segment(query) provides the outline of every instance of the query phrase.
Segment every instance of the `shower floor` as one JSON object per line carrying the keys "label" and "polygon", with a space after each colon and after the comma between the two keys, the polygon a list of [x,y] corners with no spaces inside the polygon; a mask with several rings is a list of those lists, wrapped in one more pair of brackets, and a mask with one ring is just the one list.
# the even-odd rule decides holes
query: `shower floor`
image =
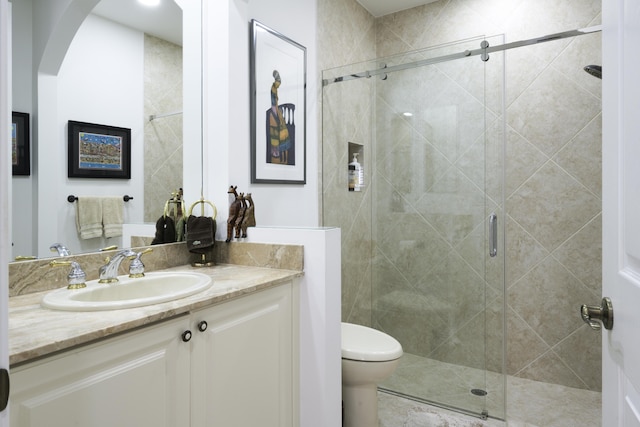
{"label": "shower floor", "polygon": [[[448,425],[458,427],[491,427],[508,425],[503,422],[491,419],[484,421],[384,392],[385,388],[417,396],[421,390],[423,398],[428,391],[431,401],[446,402],[468,408],[482,407],[484,398],[475,396],[468,391],[477,386],[484,373],[470,368],[457,366],[405,353],[395,374],[387,381],[381,385],[382,390],[379,394],[380,427],[415,426],[435,426]],[[601,427],[601,393],[507,376],[507,419],[509,427]],[[487,407],[490,416],[497,416],[503,419],[502,404],[503,398],[496,391],[501,390],[502,376],[488,371],[487,376]]]}

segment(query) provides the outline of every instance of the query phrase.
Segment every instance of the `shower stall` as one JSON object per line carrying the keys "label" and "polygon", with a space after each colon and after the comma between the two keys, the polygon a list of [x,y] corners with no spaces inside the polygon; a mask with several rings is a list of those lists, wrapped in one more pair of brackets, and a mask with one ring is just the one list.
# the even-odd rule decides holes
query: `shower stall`
{"label": "shower stall", "polygon": [[[600,185],[598,178],[601,138],[600,87],[601,67],[584,65],[600,61],[598,26],[504,44],[503,36],[480,37],[323,71],[322,110],[322,224],[342,228],[342,320],[378,328],[399,340],[405,352],[397,371],[379,387],[389,393],[479,416],[506,419],[506,382],[523,391],[525,381],[599,392],[599,335],[588,332],[576,314],[578,302],[590,295],[599,295]],[[509,85],[506,89],[505,62],[509,57]],[[357,175],[357,186],[348,181]]]}
{"label": "shower stall", "polygon": [[[395,374],[380,386],[388,392],[481,416],[505,418],[504,339],[505,310],[503,225],[504,221],[503,161],[504,105],[504,52],[488,53],[487,47],[503,44],[502,36],[487,38],[481,37],[323,72],[323,223],[343,228],[343,320],[381,329],[400,341],[405,353]],[[361,184],[350,190],[347,175],[355,154],[362,173]]]}

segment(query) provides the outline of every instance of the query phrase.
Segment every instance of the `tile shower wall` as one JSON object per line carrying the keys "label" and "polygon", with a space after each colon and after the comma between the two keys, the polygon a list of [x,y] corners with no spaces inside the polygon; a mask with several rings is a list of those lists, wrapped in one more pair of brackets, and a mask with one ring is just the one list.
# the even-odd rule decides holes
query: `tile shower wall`
{"label": "tile shower wall", "polygon": [[[578,313],[579,304],[600,300],[601,204],[601,82],[581,70],[584,65],[601,63],[600,36],[596,34],[508,51],[506,57],[507,157],[506,161],[507,309],[507,373],[519,377],[600,391],[600,335],[581,322]],[[505,34],[506,42],[600,24],[600,2],[596,0],[442,0],[420,7],[382,17],[372,22],[354,1],[319,1],[321,69],[342,65],[363,59],[381,57],[481,35]],[[367,191],[355,197],[341,190],[346,184],[346,163],[346,140],[368,145],[369,113],[365,108],[373,103],[364,93],[358,97],[347,93],[329,98],[341,101],[322,108],[337,117],[350,112],[350,120],[324,119],[323,150],[325,225],[339,225],[343,230],[343,320],[369,324],[371,316],[370,270],[372,240],[370,218],[371,200]],[[363,105],[357,113],[345,108],[361,98]],[[327,203],[342,207],[340,211],[328,209]],[[374,27],[375,43],[368,41]]]}
{"label": "tile shower wall", "polygon": [[[371,326],[371,316],[372,214],[371,185],[371,154],[372,150],[370,89],[365,81],[347,87],[336,84],[325,88],[326,94],[322,110],[321,148],[322,168],[322,187],[323,224],[342,228],[342,320]],[[318,67],[322,70],[375,58],[375,22],[372,16],[355,1],[333,0],[318,1]],[[348,192],[348,148],[349,142],[362,145],[364,153],[365,186],[361,192]]]}
{"label": "tile shower wall", "polygon": [[171,193],[182,187],[183,157],[183,141],[182,114],[161,118],[151,121],[147,120],[149,116],[182,111],[183,97],[182,47],[152,36],[145,34],[144,83],[144,113],[145,117],[144,138],[145,143],[144,154],[145,159],[144,178],[145,185],[144,222],[155,222],[162,213],[166,200],[171,197]]}

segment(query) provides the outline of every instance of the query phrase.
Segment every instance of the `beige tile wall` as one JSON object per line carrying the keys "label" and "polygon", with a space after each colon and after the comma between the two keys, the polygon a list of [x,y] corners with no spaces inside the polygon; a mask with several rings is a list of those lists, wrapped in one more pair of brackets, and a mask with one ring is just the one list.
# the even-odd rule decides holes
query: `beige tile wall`
{"label": "beige tile wall", "polygon": [[[342,242],[342,320],[371,326],[371,268],[372,262],[371,185],[365,185],[363,192],[347,192],[348,142],[362,144],[365,152],[371,152],[371,100],[367,81],[362,81],[348,87],[338,84],[325,87],[321,124],[322,140],[321,148],[322,168],[322,211],[323,225],[340,226]],[[319,69],[324,70],[375,58],[375,22],[372,16],[355,1],[333,0],[318,1],[318,57]],[[371,176],[370,156],[364,161],[365,183],[370,182]]]}
{"label": "beige tile wall", "polygon": [[[596,34],[506,52],[507,156],[506,160],[507,312],[507,370],[510,375],[593,390],[600,390],[600,335],[581,323],[578,313],[579,304],[600,299],[601,207],[601,82],[581,70],[584,65],[601,63],[600,36]],[[352,0],[319,1],[320,63],[323,69],[455,41],[479,35],[505,34],[506,42],[600,24],[600,3],[596,0],[444,0],[373,20]],[[369,107],[373,104],[365,87],[348,90],[332,85],[324,93],[332,105],[323,105],[323,168],[324,224],[343,228],[343,320],[366,324],[371,322],[371,280],[372,263],[391,273],[411,261],[405,257],[376,259],[370,256],[374,243],[371,220],[375,205],[368,188],[361,194],[346,194],[346,140],[371,146]],[[437,338],[410,334],[416,342],[406,341],[409,347],[429,347],[429,341]],[[404,315],[393,320],[411,330],[416,320]],[[398,285],[398,275],[381,273],[382,282]],[[392,186],[411,178],[398,173],[386,181]],[[382,235],[397,224],[378,224]],[[421,274],[419,268],[406,278],[410,283]],[[489,314],[488,325],[499,325],[499,320]],[[414,232],[420,228],[407,222],[405,227]],[[424,248],[426,258],[435,248]],[[446,154],[446,147],[438,147],[437,152]],[[365,164],[365,172],[371,173],[371,164]],[[460,70],[458,80],[464,80],[464,70]],[[438,238],[425,239],[433,246]]]}
{"label": "beige tile wall", "polygon": [[[145,161],[144,180],[145,184],[144,222],[155,222],[163,212],[165,202],[171,197],[171,193],[182,187],[183,157],[183,126],[182,114],[145,121],[144,132],[144,151]],[[182,81],[182,47],[145,34],[144,82],[144,109],[145,119],[149,116],[182,111],[183,100]]]}

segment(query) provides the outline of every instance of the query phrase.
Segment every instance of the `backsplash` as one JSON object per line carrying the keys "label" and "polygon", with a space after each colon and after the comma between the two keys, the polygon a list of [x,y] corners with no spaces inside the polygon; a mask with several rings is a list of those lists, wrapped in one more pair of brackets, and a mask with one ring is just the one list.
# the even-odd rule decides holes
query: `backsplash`
{"label": "backsplash", "polygon": [[[303,246],[261,243],[229,242],[217,241],[214,247],[214,259],[216,264],[231,264],[299,271],[303,271]],[[49,267],[50,260],[62,258],[49,258],[30,261],[14,262],[9,264],[9,297],[59,288],[67,285],[67,275],[70,267]],[[153,252],[142,256],[146,271],[153,271],[190,264],[193,260],[194,255],[188,252],[185,242],[152,246]],[[104,258],[116,254],[117,250],[73,256],[66,259],[78,262],[87,275],[87,280],[93,280],[98,278],[98,270],[105,262]],[[128,263],[123,262],[120,267],[119,274],[128,274]],[[143,250],[145,246],[132,248],[137,251]]]}

